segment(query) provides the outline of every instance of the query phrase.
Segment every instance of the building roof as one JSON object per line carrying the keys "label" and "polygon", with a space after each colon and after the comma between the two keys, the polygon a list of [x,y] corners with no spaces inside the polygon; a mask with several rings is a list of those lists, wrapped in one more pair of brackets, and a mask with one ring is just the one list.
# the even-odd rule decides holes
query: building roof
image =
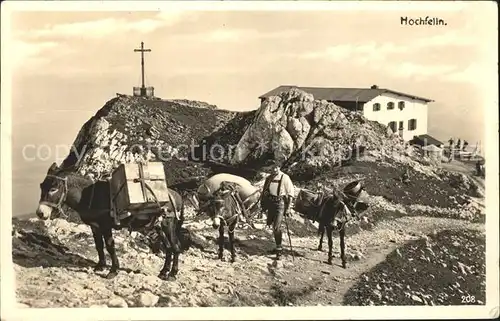
{"label": "building roof", "polygon": [[426,102],[432,102],[433,100],[388,89],[380,88],[374,86],[371,88],[340,88],[332,87],[334,88],[316,87],[302,87],[291,85],[282,85],[260,96],[259,99],[277,95],[282,92],[287,91],[293,88],[302,90],[313,95],[315,99],[320,100],[347,102],[360,102],[362,103],[367,102],[380,95],[386,93],[402,96]]}
{"label": "building roof", "polygon": [[413,140],[417,140],[421,142],[425,145],[434,145],[440,147],[438,146],[444,145],[442,142],[427,134],[422,134],[424,135],[415,136]]}

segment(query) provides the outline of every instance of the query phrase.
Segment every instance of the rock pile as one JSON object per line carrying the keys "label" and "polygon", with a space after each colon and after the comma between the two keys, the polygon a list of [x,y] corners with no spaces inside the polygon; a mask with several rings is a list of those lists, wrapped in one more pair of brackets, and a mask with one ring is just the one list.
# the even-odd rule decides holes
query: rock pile
{"label": "rock pile", "polygon": [[390,157],[394,154],[403,153],[405,149],[403,141],[396,135],[386,135],[386,126],[367,120],[359,113],[350,111],[331,103],[315,100],[311,94],[297,89],[292,89],[264,101],[254,117],[253,123],[247,129],[237,144],[231,163],[235,164],[246,163],[269,156],[280,161],[298,161],[316,167],[338,163],[342,160],[350,157],[353,153],[353,145],[356,150],[360,147],[364,149],[377,151]]}
{"label": "rock pile", "polygon": [[478,197],[483,197],[483,196],[477,183],[467,175],[463,173],[459,173],[443,170],[435,170],[441,179],[448,181],[451,186],[468,194]]}
{"label": "rock pile", "polygon": [[[397,249],[389,255],[386,261],[380,264],[370,271],[362,274],[357,284],[350,289],[344,298],[344,305],[428,305],[432,306],[445,304],[463,304],[463,298],[471,298],[467,304],[485,304],[485,287],[486,283],[484,278],[486,270],[484,251],[485,245],[484,235],[476,231],[464,230],[460,231],[450,230],[445,230],[441,232],[422,236],[419,240],[413,241],[401,248]],[[429,271],[426,278],[417,277],[423,271]]]}

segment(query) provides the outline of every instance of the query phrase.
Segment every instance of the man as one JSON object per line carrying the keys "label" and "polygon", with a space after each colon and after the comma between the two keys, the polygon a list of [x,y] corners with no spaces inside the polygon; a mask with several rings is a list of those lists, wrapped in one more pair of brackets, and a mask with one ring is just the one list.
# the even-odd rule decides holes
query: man
{"label": "man", "polygon": [[476,163],[476,176],[481,176],[482,170],[481,162],[478,160]]}
{"label": "man", "polygon": [[271,175],[267,177],[264,186],[261,206],[264,211],[267,211],[267,227],[272,225],[276,248],[276,259],[279,260],[282,253],[282,232],[281,228],[283,217],[288,214],[289,205],[291,205],[294,194],[294,186],[289,176],[280,170],[279,164],[275,163],[273,166]]}
{"label": "man", "polygon": [[454,140],[455,139],[451,138],[448,140],[449,144],[450,150],[453,148]]}
{"label": "man", "polygon": [[469,143],[468,142],[464,140],[463,144],[462,151],[466,151],[466,149]]}

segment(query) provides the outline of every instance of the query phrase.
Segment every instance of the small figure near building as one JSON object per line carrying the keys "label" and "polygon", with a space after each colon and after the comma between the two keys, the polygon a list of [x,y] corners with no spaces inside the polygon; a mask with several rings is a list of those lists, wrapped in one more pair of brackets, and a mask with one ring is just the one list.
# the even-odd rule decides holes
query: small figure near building
{"label": "small figure near building", "polygon": [[466,149],[469,143],[468,142],[464,140],[463,144],[462,151],[466,151]]}
{"label": "small figure near building", "polygon": [[480,160],[479,159],[476,163],[476,176],[483,177],[484,179],[485,175],[485,170],[483,162]]}
{"label": "small figure near building", "polygon": [[479,160],[478,159],[475,165],[476,169],[476,176],[480,176],[481,172],[481,164]]}

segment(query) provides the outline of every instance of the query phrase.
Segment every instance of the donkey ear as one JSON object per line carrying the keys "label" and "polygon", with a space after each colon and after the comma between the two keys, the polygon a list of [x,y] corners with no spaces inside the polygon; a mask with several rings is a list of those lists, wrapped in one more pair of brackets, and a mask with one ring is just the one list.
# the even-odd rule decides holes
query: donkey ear
{"label": "donkey ear", "polygon": [[58,169],[58,167],[56,163],[57,162],[53,162],[49,169],[48,170],[47,174],[48,172],[48,174],[53,173]]}

